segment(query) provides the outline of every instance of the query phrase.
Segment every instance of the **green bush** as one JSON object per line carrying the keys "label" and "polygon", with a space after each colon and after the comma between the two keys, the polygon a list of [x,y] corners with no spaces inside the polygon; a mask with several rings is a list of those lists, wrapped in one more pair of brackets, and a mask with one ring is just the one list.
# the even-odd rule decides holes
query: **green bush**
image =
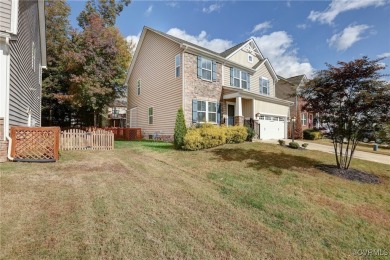
{"label": "green bush", "polygon": [[247,136],[246,141],[252,141],[253,137],[255,136],[255,132],[253,128],[252,129],[249,125],[245,125],[245,127],[247,131]]}
{"label": "green bush", "polygon": [[242,126],[226,127],[221,127],[210,124],[205,124],[201,125],[198,125],[194,128],[187,129],[187,133],[183,140],[184,146],[182,147],[186,150],[197,150],[209,148],[221,145],[227,143],[237,143],[244,142],[247,137],[247,132],[246,128]]}
{"label": "green bush", "polygon": [[184,144],[183,140],[187,132],[183,110],[182,108],[179,108],[177,114],[176,118],[176,122],[174,132],[174,147],[177,149],[182,149],[183,144]]}
{"label": "green bush", "polygon": [[226,143],[230,143],[228,144],[235,143],[240,143],[244,142],[247,138],[248,134],[246,127],[242,126],[233,126],[231,127],[225,127],[221,128],[224,129],[226,136]]}
{"label": "green bush", "polygon": [[312,140],[321,139],[322,137],[321,132],[311,129],[307,129],[303,131],[303,138],[307,140]]}
{"label": "green bush", "polygon": [[306,149],[306,147],[310,144],[306,143],[303,143],[301,146]]}
{"label": "green bush", "polygon": [[299,148],[299,144],[296,142],[290,142],[289,145],[290,148],[297,149]]}
{"label": "green bush", "polygon": [[284,146],[285,146],[285,141],[280,139],[278,141],[279,145]]}

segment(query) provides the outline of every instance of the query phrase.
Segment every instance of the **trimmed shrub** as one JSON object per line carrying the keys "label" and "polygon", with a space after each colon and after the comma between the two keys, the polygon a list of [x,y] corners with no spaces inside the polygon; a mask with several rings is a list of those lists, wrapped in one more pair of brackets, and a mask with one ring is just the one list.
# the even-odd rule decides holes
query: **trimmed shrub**
{"label": "trimmed shrub", "polygon": [[297,149],[299,148],[299,144],[296,142],[290,142],[289,145],[290,148]]}
{"label": "trimmed shrub", "polygon": [[306,149],[306,147],[310,144],[306,143],[303,143],[301,146]]}
{"label": "trimmed shrub", "polygon": [[311,129],[307,129],[303,131],[303,138],[307,140],[311,140],[320,139],[322,138],[321,132],[316,130]]}
{"label": "trimmed shrub", "polygon": [[200,133],[200,130],[195,128],[190,128],[192,129],[188,129],[187,133],[183,139],[183,149],[188,150],[199,150],[204,148],[204,144],[203,139]]}
{"label": "trimmed shrub", "polygon": [[177,149],[182,149],[182,147],[184,144],[183,140],[187,132],[183,110],[181,107],[178,110],[176,118],[176,122],[174,132],[174,147]]}
{"label": "trimmed shrub", "polygon": [[240,143],[244,142],[247,138],[248,134],[246,127],[242,126],[233,126],[231,127],[224,127],[226,136],[226,143],[230,143],[228,144],[235,143]]}
{"label": "trimmed shrub", "polygon": [[224,129],[210,124],[204,124],[204,125],[193,128],[188,129],[187,133],[183,140],[184,144],[183,148],[186,150],[197,150],[209,148],[221,145],[226,143],[226,135]]}
{"label": "trimmed shrub", "polygon": [[242,126],[226,127],[221,127],[210,124],[205,124],[201,125],[198,125],[194,128],[187,129],[187,133],[183,140],[184,145],[182,146],[186,150],[199,150],[213,147],[221,145],[227,143],[237,143],[244,142],[247,137],[247,132],[246,128]]}
{"label": "trimmed shrub", "polygon": [[279,145],[284,146],[285,146],[285,141],[280,139],[278,141]]}

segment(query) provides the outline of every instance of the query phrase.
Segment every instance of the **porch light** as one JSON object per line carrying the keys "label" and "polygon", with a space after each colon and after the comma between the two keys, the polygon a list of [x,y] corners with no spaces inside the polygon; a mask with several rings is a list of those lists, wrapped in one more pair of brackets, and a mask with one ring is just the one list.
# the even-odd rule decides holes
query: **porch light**
{"label": "porch light", "polygon": [[255,115],[257,119],[259,119],[261,114],[260,113],[256,113],[256,115]]}
{"label": "porch light", "polygon": [[291,119],[292,123],[292,142],[294,142],[295,128],[295,124],[296,118],[294,115]]}

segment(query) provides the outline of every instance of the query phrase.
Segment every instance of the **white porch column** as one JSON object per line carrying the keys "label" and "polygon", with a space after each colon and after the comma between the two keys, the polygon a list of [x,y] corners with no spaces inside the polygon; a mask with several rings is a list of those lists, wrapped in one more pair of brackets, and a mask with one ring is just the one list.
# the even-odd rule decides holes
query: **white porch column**
{"label": "white porch column", "polygon": [[236,96],[235,112],[235,116],[242,116],[242,98],[243,97],[239,96],[237,98]]}
{"label": "white porch column", "polygon": [[255,107],[255,101],[256,103],[255,99],[252,99],[252,116],[251,116],[254,121],[256,117],[256,113],[255,109],[256,105]]}

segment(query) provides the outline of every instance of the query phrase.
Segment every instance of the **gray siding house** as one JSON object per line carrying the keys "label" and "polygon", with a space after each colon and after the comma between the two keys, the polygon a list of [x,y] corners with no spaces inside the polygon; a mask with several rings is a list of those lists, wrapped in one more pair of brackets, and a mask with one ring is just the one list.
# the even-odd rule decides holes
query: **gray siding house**
{"label": "gray siding house", "polygon": [[142,129],[145,138],[150,138],[157,135],[170,140],[174,132],[176,114],[179,107],[183,107],[187,126],[199,123],[207,122],[218,125],[242,125],[246,122],[250,122],[254,127],[259,139],[275,139],[287,137],[287,122],[293,102],[277,98],[275,92],[276,83],[279,80],[269,60],[264,57],[253,39],[248,40],[233,47],[221,53],[217,53],[213,51],[148,27],[144,27],[127,75],[126,84],[128,88],[128,100],[127,123],[129,127],[138,127]]}
{"label": "gray siding house", "polygon": [[7,139],[9,136],[9,130],[11,126],[40,126],[41,122],[41,100],[42,68],[46,68],[46,48],[45,29],[44,0],[0,0],[0,111],[0,161],[6,159],[5,155],[7,147]]}

